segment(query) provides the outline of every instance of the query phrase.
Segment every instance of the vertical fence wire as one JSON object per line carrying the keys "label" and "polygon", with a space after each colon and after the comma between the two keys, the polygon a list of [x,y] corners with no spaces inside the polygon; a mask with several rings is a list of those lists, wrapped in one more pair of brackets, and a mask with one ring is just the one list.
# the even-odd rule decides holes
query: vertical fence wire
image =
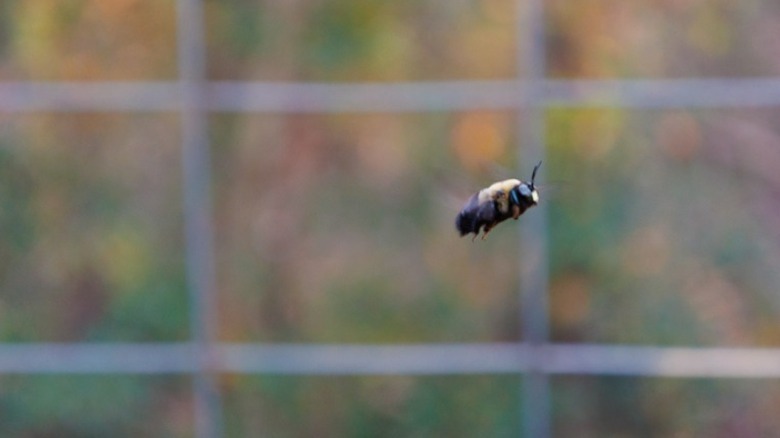
{"label": "vertical fence wire", "polygon": [[[521,305],[520,314],[523,340],[531,352],[529,371],[523,375],[522,398],[522,422],[523,436],[531,438],[545,438],[550,436],[550,425],[551,421],[549,377],[545,370],[543,354],[548,338],[548,324],[547,285],[548,279],[546,203],[542,202],[532,213],[523,218],[526,223],[520,230],[520,281]],[[520,80],[524,79],[528,86],[526,107],[520,110],[518,124],[520,131],[519,140],[518,171],[528,172],[535,163],[543,159],[545,150],[544,84],[545,80],[545,21],[543,0],[517,1],[516,34]],[[543,167],[538,179],[543,180],[545,172]]]}
{"label": "vertical fence wire", "polygon": [[178,0],[178,58],[181,101],[181,120],[185,241],[187,283],[190,294],[191,341],[197,363],[196,371],[193,376],[193,389],[196,436],[203,438],[221,437],[222,427],[221,415],[222,407],[212,357],[213,346],[217,339],[216,290],[211,197],[210,157],[208,135],[208,116],[205,109],[205,42],[203,5],[201,0]]}

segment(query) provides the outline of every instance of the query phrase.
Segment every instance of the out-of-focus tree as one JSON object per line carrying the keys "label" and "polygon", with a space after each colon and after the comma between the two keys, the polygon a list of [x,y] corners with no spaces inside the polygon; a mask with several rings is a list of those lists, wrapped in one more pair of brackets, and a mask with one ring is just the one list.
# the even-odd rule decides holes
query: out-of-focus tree
{"label": "out-of-focus tree", "polygon": [[1,5],[0,29],[0,79],[31,80],[126,80],[173,79],[176,75],[176,38],[175,3],[171,1],[121,0],[102,1],[78,0],[63,2],[52,2],[45,0],[8,0]]}

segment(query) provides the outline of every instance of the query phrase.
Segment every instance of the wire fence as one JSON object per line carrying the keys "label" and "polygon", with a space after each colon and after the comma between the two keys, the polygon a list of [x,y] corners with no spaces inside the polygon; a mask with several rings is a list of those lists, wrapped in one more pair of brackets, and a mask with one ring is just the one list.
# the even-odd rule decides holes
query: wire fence
{"label": "wire fence", "polygon": [[557,374],[698,377],[780,377],[780,349],[722,348],[693,348],[549,343],[548,339],[547,300],[546,222],[544,208],[527,219],[521,236],[526,253],[537,254],[532,264],[524,258],[521,282],[524,342],[501,344],[331,345],[230,344],[218,342],[215,297],[213,234],[209,188],[211,182],[207,125],[208,112],[243,112],[301,113],[422,111],[480,109],[518,109],[522,132],[523,155],[544,156],[544,107],[618,107],[643,108],[708,107],[752,107],[780,105],[780,78],[740,79],[614,80],[553,80],[545,78],[544,12],[541,0],[518,1],[517,54],[527,71],[519,70],[516,80],[345,84],[206,81],[202,3],[198,0],[178,0],[179,81],[172,82],[115,82],[80,83],[0,82],[0,112],[158,111],[179,112],[182,122],[187,276],[190,295],[192,338],[189,343],[134,344],[0,344],[0,373],[187,374],[194,376],[197,435],[205,438],[222,435],[221,402],[214,378],[222,372],[312,375],[412,374],[419,375],[521,373],[526,376],[524,426],[525,436],[541,437],[550,436],[550,420],[548,375]]}
{"label": "wire fence", "polygon": [[548,344],[535,346],[519,343],[382,345],[328,344],[250,344],[216,343],[206,352],[195,343],[125,344],[121,343],[89,344],[0,344],[0,374],[165,374],[178,373],[195,374],[205,369],[217,373],[258,373],[278,375],[425,375],[492,374],[540,372],[557,375],[596,375],[664,377],[770,378],[780,378],[780,349],[758,348],[700,348],[582,344]]}
{"label": "wire fence", "polygon": [[[534,106],[572,108],[617,107],[638,109],[719,107],[723,108],[772,107],[780,105],[780,78],[726,78],[631,80],[568,80],[540,79],[532,91],[528,80],[522,79],[515,80],[345,84],[211,81],[201,84],[198,91],[203,94],[202,109],[211,112],[325,113],[348,112],[399,112],[454,111],[472,109],[524,109]],[[55,112],[126,111],[181,111],[185,105],[185,94],[182,84],[175,82],[73,82],[57,83],[35,82],[0,82],[0,111],[21,113],[43,111]]]}

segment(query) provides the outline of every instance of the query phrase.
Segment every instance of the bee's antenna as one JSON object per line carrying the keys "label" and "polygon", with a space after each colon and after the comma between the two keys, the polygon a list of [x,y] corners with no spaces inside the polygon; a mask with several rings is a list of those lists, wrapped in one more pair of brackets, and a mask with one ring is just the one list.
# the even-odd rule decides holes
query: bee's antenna
{"label": "bee's antenna", "polygon": [[542,163],[542,161],[540,161],[534,168],[532,174],[531,184],[530,185],[533,190],[534,187],[534,183],[537,172]]}

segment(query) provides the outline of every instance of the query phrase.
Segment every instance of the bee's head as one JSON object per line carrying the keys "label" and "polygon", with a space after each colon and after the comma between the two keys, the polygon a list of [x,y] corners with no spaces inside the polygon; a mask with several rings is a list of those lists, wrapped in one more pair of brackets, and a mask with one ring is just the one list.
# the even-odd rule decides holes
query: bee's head
{"label": "bee's head", "polygon": [[531,182],[522,182],[516,187],[510,191],[510,199],[513,204],[527,208],[527,207],[538,204],[539,198],[538,192],[535,188],[535,177],[539,168],[541,165],[541,160],[534,168],[532,174]]}
{"label": "bee's head", "polygon": [[510,191],[510,203],[526,208],[537,204],[539,200],[539,196],[537,190],[531,185],[523,182]]}

